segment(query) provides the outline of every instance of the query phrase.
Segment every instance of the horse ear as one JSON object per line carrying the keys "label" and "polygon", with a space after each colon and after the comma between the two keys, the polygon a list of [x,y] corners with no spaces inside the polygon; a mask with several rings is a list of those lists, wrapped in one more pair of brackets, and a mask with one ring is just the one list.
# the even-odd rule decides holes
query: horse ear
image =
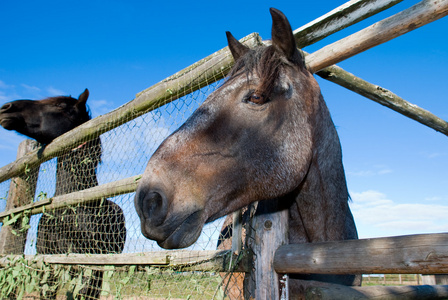
{"label": "horse ear", "polygon": [[270,12],[272,17],[273,22],[272,27],[272,44],[276,51],[283,55],[290,61],[298,63],[302,61],[302,57],[300,53],[297,48],[297,46],[292,30],[291,26],[288,20],[284,14],[279,10],[274,8],[270,8]]}
{"label": "horse ear", "polygon": [[78,106],[80,105],[84,105],[85,107],[86,103],[86,102],[89,96],[89,90],[86,88],[84,92],[80,94],[79,98],[78,96],[78,101],[76,105]]}
{"label": "horse ear", "polygon": [[236,61],[241,57],[245,55],[250,49],[246,46],[241,43],[228,31],[226,33],[229,48],[235,61]]}

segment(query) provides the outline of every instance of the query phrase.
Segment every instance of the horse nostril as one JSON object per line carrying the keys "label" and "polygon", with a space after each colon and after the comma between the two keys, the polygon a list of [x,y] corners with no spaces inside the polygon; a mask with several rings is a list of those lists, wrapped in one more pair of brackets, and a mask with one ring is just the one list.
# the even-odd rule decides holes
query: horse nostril
{"label": "horse nostril", "polygon": [[166,217],[167,213],[167,206],[168,208],[167,202],[164,196],[161,193],[153,191],[155,192],[149,192],[144,195],[139,201],[142,212],[145,219],[150,222],[153,226],[157,226],[162,224]]}
{"label": "horse nostril", "polygon": [[8,110],[12,108],[12,104],[11,103],[7,103],[5,104],[0,108],[0,112],[7,112]]}

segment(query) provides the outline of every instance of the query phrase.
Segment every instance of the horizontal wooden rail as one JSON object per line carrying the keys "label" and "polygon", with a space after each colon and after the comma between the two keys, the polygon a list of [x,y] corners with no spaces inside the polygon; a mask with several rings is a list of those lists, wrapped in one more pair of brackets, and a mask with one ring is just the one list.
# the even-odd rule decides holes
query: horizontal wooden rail
{"label": "horizontal wooden rail", "polygon": [[139,181],[142,175],[137,175],[131,177],[83,190],[50,198],[41,200],[28,205],[23,206],[8,210],[0,213],[0,220],[5,217],[25,211],[29,211],[30,214],[36,214],[41,213],[45,210],[54,209],[86,203],[100,199],[107,198],[129,193],[135,192]]}
{"label": "horizontal wooden rail", "polygon": [[387,9],[394,5],[404,1],[402,0],[353,0],[345,3],[326,14],[303,26],[293,31],[298,47],[302,48],[317,42],[330,35],[341,30],[359,22],[371,16]]}
{"label": "horizontal wooden rail", "polygon": [[448,299],[448,285],[431,285],[409,286],[372,286],[354,287],[344,286],[328,285],[326,286],[320,286],[310,287],[306,289],[305,296],[306,300],[341,300],[354,299],[361,300],[365,299],[386,300],[427,300]]}
{"label": "horizontal wooden rail", "polygon": [[243,272],[248,271],[244,263],[238,264],[241,260],[229,250],[173,250],[171,251],[159,251],[136,253],[112,254],[64,254],[42,255],[11,255],[0,257],[0,266],[5,267],[17,260],[25,259],[29,265],[39,267],[42,263],[51,264],[78,265],[88,265],[97,266],[112,265],[116,266],[135,265],[146,265],[164,267],[188,271],[206,271],[225,272],[229,270]]}
{"label": "horizontal wooden rail", "polygon": [[279,247],[274,258],[274,267],[276,272],[283,273],[343,274],[441,274],[448,273],[448,233],[440,233],[378,238],[302,244],[292,244]]}
{"label": "horizontal wooden rail", "polygon": [[423,0],[417,4],[390,17],[376,23],[364,29],[345,38],[331,44],[307,56],[307,64],[309,68],[315,72],[342,61],[346,59],[390,40],[413,30],[448,15],[448,0]]}

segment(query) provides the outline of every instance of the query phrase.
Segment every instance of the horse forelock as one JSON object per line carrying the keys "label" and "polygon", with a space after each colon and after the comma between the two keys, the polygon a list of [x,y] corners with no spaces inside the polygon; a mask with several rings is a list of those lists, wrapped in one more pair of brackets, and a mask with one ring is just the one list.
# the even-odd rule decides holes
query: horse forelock
{"label": "horse forelock", "polygon": [[260,80],[255,92],[261,94],[266,97],[269,97],[273,90],[279,78],[281,68],[285,63],[272,46],[260,46],[250,51],[238,60],[236,62],[230,74],[229,78],[231,78],[243,74],[248,77],[255,73]]}

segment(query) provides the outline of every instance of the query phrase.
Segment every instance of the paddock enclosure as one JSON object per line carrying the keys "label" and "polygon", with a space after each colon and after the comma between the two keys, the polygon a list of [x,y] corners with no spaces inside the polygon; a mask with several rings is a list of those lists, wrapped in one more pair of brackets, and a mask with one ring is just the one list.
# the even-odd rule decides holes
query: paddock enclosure
{"label": "paddock enclosure", "polygon": [[[56,139],[44,147],[26,139],[20,146],[16,160],[0,169],[0,222],[0,299],[38,299],[40,290],[60,289],[58,299],[73,299],[86,283],[83,278],[92,276],[94,270],[104,270],[101,299],[288,299],[288,273],[346,274],[448,274],[448,234],[442,233],[311,244],[287,245],[287,215],[282,211],[255,216],[256,204],[248,207],[250,221],[243,226],[241,212],[233,213],[233,240],[225,242],[228,249],[216,249],[225,217],[206,225],[198,241],[187,249],[166,251],[140,233],[140,222],[134,208],[134,193],[148,160],[161,142],[184,122],[188,117],[221,83],[233,65],[232,56],[226,47],[197,62],[136,95],[135,99],[112,111],[89,121]],[[373,47],[448,15],[448,0],[423,0],[415,5],[305,56],[307,65],[317,75],[372,100],[443,134],[448,136],[448,123],[426,110],[406,101],[387,89],[368,82],[342,69],[335,64]],[[124,251],[120,254],[68,254],[36,255],[37,225],[40,217],[44,214],[50,218],[53,208],[76,212],[78,205],[92,202],[99,199],[110,199],[124,210],[127,233]],[[99,136],[102,142],[102,161],[97,170],[99,186],[54,198],[55,186],[56,158],[66,155],[84,143]],[[295,30],[294,34],[299,47],[304,48],[332,34],[389,8],[402,0],[352,0],[321,17]],[[307,299],[426,299],[448,298],[448,286],[440,285],[385,287],[341,287],[310,282],[303,285]],[[253,33],[240,40],[250,48],[267,43],[257,33]],[[57,282],[48,281],[48,270],[54,270],[58,278]],[[243,272],[247,274],[243,290],[241,284]],[[434,285],[438,277],[431,277]],[[242,231],[247,237],[242,241]],[[77,226],[76,218],[72,222]]]}

